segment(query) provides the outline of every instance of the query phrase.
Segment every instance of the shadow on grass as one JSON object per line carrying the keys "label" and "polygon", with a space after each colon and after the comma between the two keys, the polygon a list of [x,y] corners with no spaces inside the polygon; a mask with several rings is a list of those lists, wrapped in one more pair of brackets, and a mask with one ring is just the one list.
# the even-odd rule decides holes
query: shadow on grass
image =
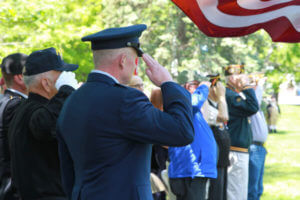
{"label": "shadow on grass", "polygon": [[299,133],[299,131],[289,130],[278,130],[277,133],[268,133],[271,135],[283,135],[291,133]]}
{"label": "shadow on grass", "polygon": [[292,131],[280,130],[278,131],[276,132],[278,133],[268,133],[271,135],[275,135],[279,134],[280,135],[286,134],[291,132]]}
{"label": "shadow on grass", "polygon": [[273,165],[271,166],[267,166],[265,167],[264,182],[269,184],[273,184],[277,182],[283,181],[294,180],[300,180],[300,169],[298,168],[292,167],[294,168],[289,168],[288,166],[282,165]]}

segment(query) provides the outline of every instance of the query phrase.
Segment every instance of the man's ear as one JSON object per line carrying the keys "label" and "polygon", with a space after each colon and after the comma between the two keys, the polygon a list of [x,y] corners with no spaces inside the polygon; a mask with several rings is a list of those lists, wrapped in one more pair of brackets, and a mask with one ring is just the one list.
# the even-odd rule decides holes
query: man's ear
{"label": "man's ear", "polygon": [[14,82],[23,89],[27,89],[26,88],[24,81],[23,76],[22,74],[17,74],[19,75],[14,75]]}
{"label": "man's ear", "polygon": [[42,78],[41,81],[42,88],[46,91],[45,92],[49,93],[47,94],[51,93],[51,85],[50,81],[46,78]]}
{"label": "man's ear", "polygon": [[22,84],[23,80],[23,75],[19,74],[13,76],[14,80],[14,82],[18,84],[18,85]]}
{"label": "man's ear", "polygon": [[121,55],[120,53],[119,61],[119,65],[122,71],[125,67],[126,59],[127,59],[126,55],[127,54],[123,53]]}

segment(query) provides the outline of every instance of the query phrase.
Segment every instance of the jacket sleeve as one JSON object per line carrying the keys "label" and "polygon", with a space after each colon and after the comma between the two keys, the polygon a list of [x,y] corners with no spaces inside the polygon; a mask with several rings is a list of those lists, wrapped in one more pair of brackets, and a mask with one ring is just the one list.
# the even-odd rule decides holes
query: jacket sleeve
{"label": "jacket sleeve", "polygon": [[13,98],[12,100],[8,101],[8,102],[3,112],[3,132],[7,134],[10,122],[11,122],[14,115],[16,111],[22,100],[19,98]]}
{"label": "jacket sleeve", "polygon": [[30,119],[29,123],[29,127],[34,137],[39,140],[45,140],[45,141],[54,139],[56,136],[56,122],[61,109],[63,105],[63,104],[67,98],[74,90],[72,87],[68,86],[62,86],[58,92],[49,102],[49,103],[41,107],[34,111]]}
{"label": "jacket sleeve", "polygon": [[[10,154],[9,149],[9,143],[8,138],[9,140],[8,133],[8,129],[10,125],[10,123],[14,115],[16,109],[19,104],[20,104],[21,100],[20,98],[6,99],[8,98],[4,97],[5,99],[6,100],[2,99],[0,107],[2,107],[3,111],[0,115],[2,115],[0,118],[2,121],[0,127],[1,131],[0,132],[0,150],[1,148],[0,155],[0,179],[5,179],[4,175],[8,173],[9,169]],[[3,187],[5,187],[4,180],[3,181]],[[6,102],[2,101],[7,101],[7,104]]]}
{"label": "jacket sleeve", "polygon": [[202,107],[204,103],[207,99],[209,91],[208,87],[205,85],[200,85],[195,91],[192,95],[192,104],[193,108],[197,108],[198,110]]}
{"label": "jacket sleeve", "polygon": [[72,194],[72,190],[74,183],[74,174],[73,161],[69,153],[67,146],[64,141],[59,131],[59,127],[57,127],[57,131],[58,131],[57,135],[58,143],[58,147],[60,162],[61,175],[62,179],[62,184],[65,192],[68,198],[71,199]]}
{"label": "jacket sleeve", "polygon": [[246,89],[242,91],[245,96],[245,100],[244,98],[238,95],[234,96],[229,100],[228,105],[230,102],[230,107],[229,111],[232,116],[243,117],[248,117],[256,113],[259,109],[259,107],[258,102],[256,98],[255,91],[252,89]]}
{"label": "jacket sleeve", "polygon": [[120,115],[121,125],[125,131],[124,135],[130,139],[133,140],[144,143],[150,143],[171,146],[183,146],[192,142],[194,137],[194,131],[192,121],[192,106],[189,92],[179,85],[172,82],[168,82],[161,85],[162,92],[164,113],[152,105],[144,94],[134,89],[128,89],[125,94],[121,108]]}

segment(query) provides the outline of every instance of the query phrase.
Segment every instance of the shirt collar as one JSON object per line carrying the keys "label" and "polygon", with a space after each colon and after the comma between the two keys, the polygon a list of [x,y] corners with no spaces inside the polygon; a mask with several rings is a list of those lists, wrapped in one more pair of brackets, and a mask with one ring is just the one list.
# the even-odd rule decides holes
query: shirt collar
{"label": "shirt collar", "polygon": [[10,88],[8,88],[6,89],[14,93],[18,94],[26,99],[28,98],[28,96],[21,92],[17,90]]}
{"label": "shirt collar", "polygon": [[117,84],[118,83],[120,82],[114,77],[108,73],[101,70],[92,70],[91,73],[99,73],[107,76],[114,80]]}

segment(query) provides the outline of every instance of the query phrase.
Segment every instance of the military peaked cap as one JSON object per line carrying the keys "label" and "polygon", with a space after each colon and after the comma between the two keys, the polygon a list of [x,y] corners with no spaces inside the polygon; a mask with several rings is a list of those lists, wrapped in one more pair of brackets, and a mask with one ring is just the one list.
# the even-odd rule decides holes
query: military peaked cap
{"label": "military peaked cap", "polygon": [[147,27],[145,24],[137,24],[139,25],[134,25],[125,27],[113,28],[106,29],[91,35],[86,36],[82,38],[82,41],[90,41],[92,50],[109,49],[114,49],[127,47],[131,47],[135,49],[140,57],[142,56],[143,52],[140,48],[139,37],[140,37],[142,33]]}

